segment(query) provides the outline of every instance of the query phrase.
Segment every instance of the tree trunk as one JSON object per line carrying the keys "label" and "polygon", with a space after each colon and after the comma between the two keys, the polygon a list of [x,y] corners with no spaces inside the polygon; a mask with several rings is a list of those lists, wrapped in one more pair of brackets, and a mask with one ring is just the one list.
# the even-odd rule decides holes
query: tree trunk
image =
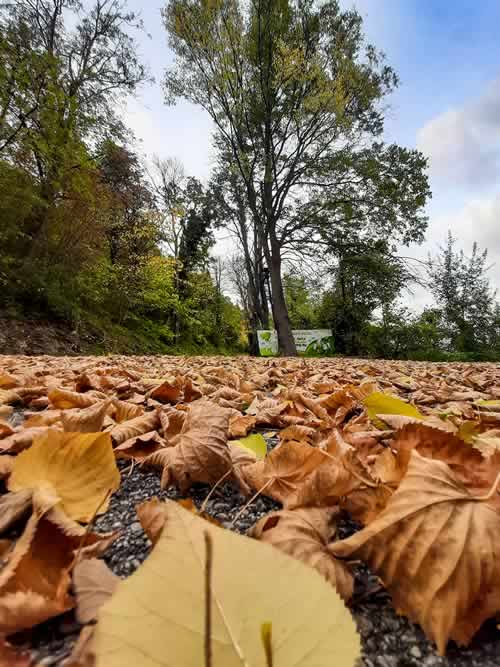
{"label": "tree trunk", "polygon": [[277,243],[271,244],[271,252],[268,258],[271,283],[272,297],[272,309],[274,322],[278,338],[279,353],[283,356],[297,356],[297,352],[295,342],[293,337],[283,288],[281,272],[281,256],[280,249]]}

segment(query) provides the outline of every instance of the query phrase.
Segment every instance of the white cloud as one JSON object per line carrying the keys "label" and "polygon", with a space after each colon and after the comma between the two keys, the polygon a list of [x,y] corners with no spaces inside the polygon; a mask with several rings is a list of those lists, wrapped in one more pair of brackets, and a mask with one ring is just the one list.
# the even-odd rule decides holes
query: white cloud
{"label": "white cloud", "polygon": [[185,102],[180,102],[174,107],[168,107],[161,104],[161,99],[150,105],[145,103],[142,97],[129,99],[123,113],[123,117],[126,124],[134,133],[137,139],[137,151],[150,160],[154,154],[164,157],[176,157],[184,164],[187,174],[205,180],[210,172],[210,143],[212,128],[211,120],[205,112]]}
{"label": "white cloud", "polygon": [[418,146],[430,159],[431,174],[435,182],[443,184],[465,185],[475,187],[488,185],[497,182],[500,174],[500,78],[492,83],[480,97],[467,103],[460,108],[450,109],[427,122],[419,131],[417,137]]}
{"label": "white cloud", "polygon": [[473,242],[477,242],[481,250],[487,249],[490,262],[493,265],[489,275],[492,282],[495,286],[500,286],[500,191],[490,196],[472,198],[459,210],[436,217],[433,221],[431,229],[432,236],[436,236],[436,231],[440,230],[443,240],[448,228],[457,239],[458,246],[462,248],[466,254],[470,254]]}

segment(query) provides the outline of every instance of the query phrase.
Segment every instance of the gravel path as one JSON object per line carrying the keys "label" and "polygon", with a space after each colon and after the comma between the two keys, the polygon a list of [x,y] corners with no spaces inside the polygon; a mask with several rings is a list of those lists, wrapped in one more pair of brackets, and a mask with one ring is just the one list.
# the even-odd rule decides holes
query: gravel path
{"label": "gravel path", "polygon": [[[378,581],[365,566],[360,566],[356,573],[356,584],[352,611],[362,638],[363,656],[360,667],[489,667],[500,666],[500,631],[494,622],[486,624],[468,649],[460,649],[451,643],[446,659],[439,656],[418,626],[412,625],[406,618],[398,616],[392,608],[388,594],[379,588]],[[95,523],[98,531],[122,529],[123,533],[107,551],[105,559],[112,570],[121,577],[127,577],[145,560],[152,545],[142,530],[135,511],[135,506],[146,499],[153,497],[177,499],[181,496],[172,488],[161,492],[159,474],[155,472],[144,472],[137,466],[129,473],[130,464],[120,461],[119,466],[122,470],[122,482],[119,490],[113,497],[108,511]],[[80,629],[71,613],[66,616],[46,623],[34,630],[31,636],[31,643],[40,667],[59,665],[69,654]],[[221,486],[208,503],[206,511],[227,527],[246,501],[229,483]],[[256,500],[236,522],[235,529],[243,534],[262,516],[280,506],[272,500],[261,496]],[[206,485],[197,485],[191,489],[190,495],[199,507],[211,488]],[[346,537],[356,530],[356,525],[346,518],[340,526],[341,537]]]}

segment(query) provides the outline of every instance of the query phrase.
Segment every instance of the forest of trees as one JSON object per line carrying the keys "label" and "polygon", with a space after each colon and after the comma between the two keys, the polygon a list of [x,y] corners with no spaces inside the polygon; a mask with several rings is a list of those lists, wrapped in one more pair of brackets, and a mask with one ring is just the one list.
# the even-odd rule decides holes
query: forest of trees
{"label": "forest of trees", "polygon": [[[416,150],[383,141],[388,96],[398,85],[398,77],[381,52],[365,41],[361,16],[354,10],[342,10],[336,0],[322,2],[287,0],[170,0],[161,12],[173,57],[162,82],[167,105],[183,98],[205,110],[213,122],[213,170],[205,183],[188,174],[176,157],[138,156],[133,136],[117,112],[124,98],[150,82],[146,65],[140,61],[136,42],[141,20],[120,0],[21,0],[0,5],[0,309],[3,316],[59,319],[78,329],[99,331],[112,349],[152,352],[256,351],[256,330],[276,327],[281,354],[296,354],[291,328],[330,328],[339,354],[428,359],[500,357],[500,309],[489,283],[487,253],[474,245],[467,256],[459,251],[452,235],[436,257],[410,261],[401,249],[424,240],[427,224],[426,205],[430,197],[426,157]],[[434,297],[434,306],[418,314],[410,312],[411,289],[429,287]],[[214,256],[215,237],[221,228],[232,235],[236,250],[226,257]]]}

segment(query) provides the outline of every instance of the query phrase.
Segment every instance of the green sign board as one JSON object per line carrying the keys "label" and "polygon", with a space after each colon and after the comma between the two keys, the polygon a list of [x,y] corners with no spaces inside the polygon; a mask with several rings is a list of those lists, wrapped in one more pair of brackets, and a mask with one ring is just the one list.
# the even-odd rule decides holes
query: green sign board
{"label": "green sign board", "polygon": [[[320,329],[318,330],[293,330],[292,332],[298,353],[304,356],[328,356],[333,354],[334,350],[333,338],[330,330],[326,329]],[[258,335],[259,352],[261,356],[276,356],[278,353],[278,342],[276,330],[259,330]]]}

